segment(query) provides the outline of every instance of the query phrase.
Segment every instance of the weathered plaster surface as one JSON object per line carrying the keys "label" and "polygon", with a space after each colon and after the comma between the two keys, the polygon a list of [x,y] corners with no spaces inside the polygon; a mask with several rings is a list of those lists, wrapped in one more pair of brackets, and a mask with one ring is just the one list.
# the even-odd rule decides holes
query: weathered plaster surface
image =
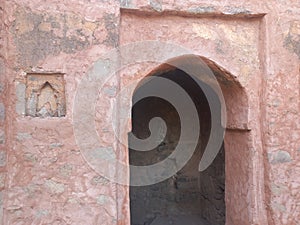
{"label": "weathered plaster surface", "polygon": [[8,84],[6,76],[7,66],[7,25],[4,21],[4,10],[5,6],[3,0],[0,4],[0,220],[2,224],[3,218],[3,208],[5,199],[4,194],[7,172],[6,166],[7,160],[7,152],[9,144],[8,137],[9,136],[7,118],[7,110],[9,102],[6,96],[8,89]]}
{"label": "weathered plaster surface", "polygon": [[[94,62],[104,52],[118,45],[118,23],[119,11],[118,3],[113,1],[106,2],[105,6],[102,2],[76,2],[72,1],[58,2],[49,1],[45,2],[31,1],[6,1],[4,10],[5,16],[5,21],[8,26],[8,69],[6,73],[6,78],[10,83],[11,90],[6,93],[6,98],[11,100],[9,111],[6,111],[7,118],[10,122],[10,148],[5,151],[8,158],[7,166],[9,171],[6,177],[3,225],[4,224],[123,224],[118,219],[117,214],[116,185],[112,183],[92,170],[85,161],[75,143],[72,124],[72,106],[77,84]],[[26,72],[52,72],[64,73],[67,108],[67,115],[62,118],[31,118],[25,116]]]}
{"label": "weathered plaster surface", "polygon": [[[9,0],[0,2],[1,21],[0,58],[0,218],[3,224],[129,224],[127,187],[120,187],[102,177],[90,168],[81,155],[73,134],[72,121],[73,102],[77,86],[81,79],[101,56],[116,46],[134,41],[152,40],[169,41],[193,50],[197,54],[208,58],[233,74],[241,85],[247,96],[249,108],[248,119],[244,128],[252,131],[249,140],[253,148],[243,150],[250,155],[238,153],[236,160],[243,158],[240,162],[250,170],[249,177],[242,176],[238,187],[244,187],[241,196],[250,196],[247,215],[256,219],[252,224],[265,224],[264,209],[266,212],[268,225],[298,225],[300,220],[300,160],[300,105],[299,42],[300,30],[299,5],[297,1],[283,1],[279,0],[267,1],[223,1],[121,0],[123,13],[120,17],[120,2],[116,1],[87,1],[71,0],[67,1]],[[67,113],[65,118],[52,118],[42,119],[25,117],[25,94],[26,72],[54,72],[65,73]],[[141,65],[139,69],[129,68],[120,80],[112,80],[98,100],[104,108],[97,108],[96,120],[100,127],[100,139],[104,146],[115,143],[111,121],[113,117],[112,104],[119,89],[132,79],[131,72],[141,79],[158,65]],[[227,135],[234,138],[238,122],[233,119],[231,130]],[[126,162],[126,148],[117,156]],[[228,168],[233,172],[239,169],[239,164]],[[234,111],[230,113],[239,117],[239,111]],[[232,207],[233,212],[240,213],[237,208]],[[238,145],[229,141],[227,145]],[[121,28],[119,22],[121,16],[122,24]],[[243,181],[249,183],[245,187]]]}

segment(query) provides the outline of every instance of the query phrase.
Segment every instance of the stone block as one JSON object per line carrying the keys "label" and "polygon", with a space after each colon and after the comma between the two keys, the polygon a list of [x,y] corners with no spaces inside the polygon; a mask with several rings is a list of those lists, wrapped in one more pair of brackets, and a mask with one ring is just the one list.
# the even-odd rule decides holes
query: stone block
{"label": "stone block", "polygon": [[2,151],[0,151],[0,167],[2,167],[6,165],[6,152]]}
{"label": "stone block", "polygon": [[5,142],[5,132],[2,130],[0,130],[0,144],[4,144]]}
{"label": "stone block", "polygon": [[291,155],[286,151],[280,150],[269,154],[268,157],[269,157],[269,161],[271,164],[286,163],[292,161]]}
{"label": "stone block", "polygon": [[17,99],[16,106],[16,113],[19,115],[25,115],[25,95],[26,85],[22,83],[18,83],[16,87],[16,95]]}
{"label": "stone block", "polygon": [[5,107],[3,103],[1,101],[0,106],[0,121],[4,121],[5,117]]}
{"label": "stone block", "polygon": [[63,74],[43,74],[39,73],[35,74],[31,73],[27,75],[26,100],[26,115],[34,117],[61,117],[65,116],[66,112],[65,94],[64,87],[64,83]]}
{"label": "stone block", "polygon": [[65,190],[65,185],[63,184],[50,179],[45,182],[45,185],[48,190],[51,194],[62,194]]}

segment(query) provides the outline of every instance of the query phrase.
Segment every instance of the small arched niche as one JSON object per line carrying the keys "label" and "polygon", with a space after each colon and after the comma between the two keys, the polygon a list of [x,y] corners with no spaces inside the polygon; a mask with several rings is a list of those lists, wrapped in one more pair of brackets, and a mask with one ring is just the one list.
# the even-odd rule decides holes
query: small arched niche
{"label": "small arched niche", "polygon": [[40,89],[38,94],[37,105],[37,115],[43,117],[50,116],[54,116],[57,111],[58,107],[57,101],[58,93],[49,83],[50,82],[46,82]]}
{"label": "small arched niche", "polygon": [[61,117],[65,116],[66,112],[65,97],[64,83],[63,74],[42,74],[38,73],[36,74],[31,73],[27,74],[26,91],[26,115],[34,117]]}
{"label": "small arched niche", "polygon": [[[221,129],[247,131],[248,105],[246,95],[242,87],[233,75],[206,58],[192,55],[172,59],[156,68],[141,80],[134,92],[132,99],[135,103],[132,107],[132,134],[139,139],[146,139],[150,137],[149,123],[153,117],[159,117],[164,120],[167,128],[164,138],[150,151],[137,151],[129,146],[129,165],[143,166],[152,165],[169,157],[178,144],[182,130],[181,123],[182,116],[172,104],[164,99],[156,96],[147,97],[137,101],[139,93],[155,86],[159,87],[159,78],[163,78],[175,83],[186,92],[193,102],[197,112],[200,125],[198,138],[193,140],[183,139],[188,147],[190,142],[195,142],[195,150],[191,157],[182,168],[176,168],[176,173],[163,181],[151,185],[130,187],[130,203],[131,225],[162,225],[169,224],[180,225],[184,224],[195,225],[222,225],[229,224],[229,221],[242,222],[248,219],[231,215],[238,211],[245,210],[241,213],[248,213],[247,208],[238,210],[238,205],[247,204],[247,198],[240,189],[242,185],[237,184],[233,179],[235,175],[243,180],[248,178],[247,168],[248,164],[243,161],[236,163],[241,167],[241,171],[233,171],[233,166],[228,162],[234,158],[234,151],[240,151],[239,147],[247,150],[247,134],[237,135],[232,138],[238,139],[239,146],[232,146],[233,140],[228,141],[223,139],[211,164],[203,171],[199,173],[199,162],[203,157],[213,132],[219,132],[212,128],[212,117]],[[184,105],[185,99],[179,99]],[[159,126],[156,133],[161,133]],[[234,191],[241,191],[233,196]],[[213,107],[209,102],[213,99]],[[131,173],[131,180],[135,176]],[[207,76],[209,72],[213,77]],[[226,138],[231,136],[225,135]],[[184,147],[181,151],[185,151]]]}

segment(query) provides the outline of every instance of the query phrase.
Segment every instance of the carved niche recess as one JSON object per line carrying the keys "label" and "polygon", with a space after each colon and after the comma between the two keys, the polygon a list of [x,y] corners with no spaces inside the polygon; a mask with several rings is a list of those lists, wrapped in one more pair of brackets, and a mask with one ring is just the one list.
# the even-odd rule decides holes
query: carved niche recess
{"label": "carved niche recess", "polygon": [[26,83],[26,115],[34,117],[61,117],[65,116],[66,112],[65,95],[63,74],[57,73],[49,74],[51,73],[28,73]]}

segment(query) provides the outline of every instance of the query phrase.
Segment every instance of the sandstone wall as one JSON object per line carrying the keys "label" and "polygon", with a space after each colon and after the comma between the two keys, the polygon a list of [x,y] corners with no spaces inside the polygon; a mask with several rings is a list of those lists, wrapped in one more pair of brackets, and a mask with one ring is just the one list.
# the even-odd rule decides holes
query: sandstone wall
{"label": "sandstone wall", "polygon": [[[114,1],[98,2],[92,1],[5,1],[4,12],[4,20],[7,32],[2,38],[7,38],[8,51],[4,51],[6,55],[6,62],[7,69],[0,78],[6,79],[9,85],[4,97],[9,105],[6,115],[10,136],[8,147],[4,152],[1,142],[1,168],[5,162],[5,154],[7,154],[7,166],[8,170],[3,204],[4,208],[4,215],[1,224],[111,224],[122,223],[126,218],[126,213],[123,219],[117,217],[116,185],[92,170],[85,162],[75,142],[72,124],[72,109],[76,87],[81,77],[85,75],[92,64],[101,54],[118,45],[119,5]],[[67,114],[63,117],[42,118],[26,116],[26,72],[55,73],[64,73]],[[1,108],[3,98],[1,94]],[[4,88],[1,81],[1,90]]]}
{"label": "sandstone wall", "polygon": [[[96,61],[104,66],[106,62],[102,55],[121,44],[147,39],[169,41],[187,47],[219,64],[235,75],[246,91],[249,102],[248,128],[253,132],[252,144],[255,148],[249,149],[249,153],[254,160],[246,163],[250,170],[256,171],[250,178],[251,187],[259,187],[257,194],[249,203],[249,215],[259,218],[256,223],[267,220],[269,225],[299,225],[300,217],[300,120],[300,78],[299,70],[300,48],[300,33],[299,2],[291,0],[255,1],[215,1],[131,0],[114,1],[98,0],[41,1],[35,0],[7,0],[0,2],[1,17],[0,64],[0,215],[3,224],[129,224],[128,200],[127,187],[121,187],[109,181],[91,169],[81,155],[73,134],[73,104],[78,84]],[[63,73],[65,81],[66,113],[65,117],[35,118],[26,116],[26,73]],[[111,149],[116,142],[110,122],[113,118],[112,108],[119,85],[131,79],[127,77],[109,83],[101,97],[101,108],[97,110],[96,118],[99,128],[100,139],[104,149]],[[256,215],[257,211],[250,209],[261,201],[264,208],[256,209],[262,214]],[[140,78],[155,67],[151,65],[144,71],[140,71]]]}

